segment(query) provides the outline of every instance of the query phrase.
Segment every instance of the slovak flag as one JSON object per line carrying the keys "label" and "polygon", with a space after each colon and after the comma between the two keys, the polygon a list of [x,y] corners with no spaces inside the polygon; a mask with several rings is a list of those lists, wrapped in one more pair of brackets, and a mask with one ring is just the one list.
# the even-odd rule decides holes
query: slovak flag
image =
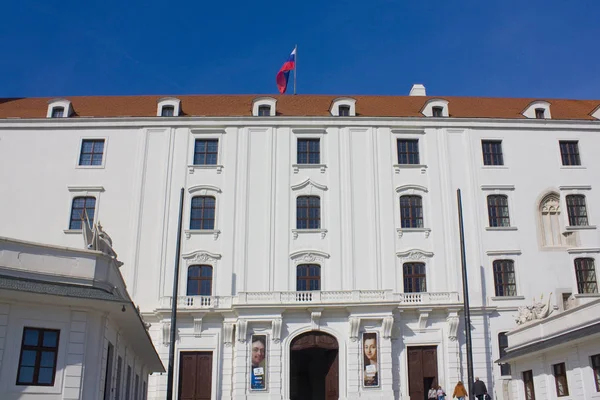
{"label": "slovak flag", "polygon": [[286,92],[288,81],[290,71],[295,70],[296,60],[296,49],[295,47],[287,60],[283,65],[279,71],[276,76],[276,81],[280,94],[284,94]]}

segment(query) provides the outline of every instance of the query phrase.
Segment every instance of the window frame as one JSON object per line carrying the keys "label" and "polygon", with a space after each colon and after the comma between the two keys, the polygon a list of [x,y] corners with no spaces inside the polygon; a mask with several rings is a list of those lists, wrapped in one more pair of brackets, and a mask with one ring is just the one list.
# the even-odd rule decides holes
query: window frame
{"label": "window frame", "polygon": [[[321,165],[321,139],[312,137],[299,137],[296,141],[296,164],[304,166],[309,165]],[[318,143],[318,152],[311,151],[311,143]],[[317,162],[310,162],[311,155],[316,153],[318,157]],[[306,151],[300,151],[301,142],[303,143],[306,142]],[[300,154],[306,154],[306,160],[301,160]]]}
{"label": "window frame", "polygon": [[[575,278],[577,287],[577,294],[598,294],[598,281],[596,268],[595,263],[595,259],[591,257],[578,257],[574,259]],[[590,291],[586,290],[586,287],[591,284],[593,285],[594,291]],[[580,275],[585,275],[586,280],[580,280]],[[582,268],[584,266],[587,268]]]}
{"label": "window frame", "polygon": [[[206,166],[204,167],[212,166],[216,167],[219,163],[219,138],[202,138],[194,138],[194,145],[192,161],[193,166]],[[205,148],[203,153],[197,151],[197,147],[200,142],[204,142]],[[216,142],[216,152],[208,151],[209,144]],[[208,156],[214,154],[215,158],[215,163],[207,163],[206,161]],[[198,163],[195,158],[200,155],[204,155],[205,163]]]}
{"label": "window frame", "polygon": [[[215,128],[195,128],[190,130],[191,138],[191,145],[188,144],[188,173],[193,174],[197,171],[204,173],[205,170],[215,170],[217,174],[221,174],[223,168],[223,164],[225,160],[225,155],[223,148],[226,144],[224,138],[226,131],[225,129]],[[206,140],[217,140],[217,164],[194,164],[195,158],[195,147],[197,139]]]}
{"label": "window frame", "polygon": [[[496,297],[514,297],[518,296],[516,280],[515,263],[513,259],[497,259],[492,262],[494,285],[494,292]],[[512,273],[513,283],[509,283],[510,281],[509,275]],[[507,271],[506,267],[511,267],[513,271]],[[502,270],[497,271],[498,266]],[[499,283],[499,277],[503,280]]]}
{"label": "window frame", "polygon": [[[322,290],[322,286],[321,279],[322,276],[321,271],[321,265],[316,263],[301,263],[296,266],[296,291],[318,291]],[[310,275],[311,267],[318,271],[318,275]],[[314,289],[310,289],[312,281],[317,283],[318,288]],[[306,289],[302,289],[299,287],[301,282],[305,282]],[[306,275],[299,275],[301,269],[306,269]]]}
{"label": "window frame", "polygon": [[[97,211],[96,213],[97,208],[98,200],[95,196],[87,195],[81,195],[71,198],[71,205],[69,221],[68,228],[69,231],[81,231],[83,228],[83,221],[75,219],[73,219],[75,209],[74,206],[75,201],[79,199],[84,199],[83,207],[82,210],[87,210],[88,208],[86,206],[89,199],[94,199],[94,207],[93,205],[94,214],[92,217],[91,221],[90,221],[92,225],[90,226],[91,228],[96,221],[97,223]],[[73,226],[73,223],[79,221],[80,225],[81,226],[77,227]]]}
{"label": "window frame", "polygon": [[[503,143],[503,139],[481,139],[482,159],[484,167],[501,167],[505,166],[504,158]],[[495,153],[493,146],[497,144],[500,150],[500,153]],[[489,159],[489,163],[487,162]]]}
{"label": "window frame", "polygon": [[[581,154],[579,146],[579,139],[559,139],[559,154],[561,162],[561,167],[581,167],[582,165]],[[569,150],[572,149],[568,146],[574,146],[575,152],[570,154]],[[563,145],[565,146],[564,149],[566,152],[563,151]]]}
{"label": "window frame", "polygon": [[436,118],[440,118],[444,117],[443,113],[444,111],[444,107],[442,106],[436,105],[431,107],[432,117]]}
{"label": "window frame", "polygon": [[[403,293],[427,293],[427,267],[425,262],[410,261],[406,261],[402,263],[403,285]],[[412,271],[409,275],[407,272],[407,266],[412,266]],[[415,266],[423,269],[418,272],[414,272]],[[421,290],[414,290],[415,286],[420,286]],[[406,290],[411,288],[409,287],[412,286],[413,290]]]}
{"label": "window frame", "polygon": [[[298,174],[301,169],[319,169],[321,173],[325,173],[327,166],[327,157],[326,148],[327,144],[325,139],[327,132],[326,128],[314,127],[316,128],[292,128],[293,137],[294,137],[290,147],[290,160],[295,160],[292,165],[293,173]],[[298,162],[298,142],[305,139],[310,140],[319,140],[319,164],[302,164]]]}
{"label": "window frame", "polygon": [[[214,269],[213,265],[207,264],[190,264],[187,269],[186,292],[186,296],[213,296]],[[210,294],[202,294],[202,282],[206,282],[206,281],[210,282]],[[190,282],[198,282],[194,284],[198,287],[198,293],[194,294],[190,293]],[[193,268],[199,268],[199,275],[190,277],[190,271]],[[202,276],[202,269],[210,269],[210,277]]]}
{"label": "window frame", "polygon": [[[400,195],[400,200],[399,204],[400,210],[400,225],[401,229],[421,229],[425,227],[424,220],[424,215],[423,196],[416,194],[407,194],[409,193]],[[404,218],[404,210],[408,210],[409,218]],[[409,204],[403,204],[403,199],[408,200]],[[412,201],[418,199],[418,204],[412,204]],[[420,210],[420,217],[418,211],[418,210]],[[415,215],[413,218],[413,213]]]}
{"label": "window frame", "polygon": [[[65,107],[61,106],[53,106],[51,110],[51,117],[49,117],[55,119],[60,118],[64,118],[65,116]],[[60,115],[57,114],[60,112]]]}
{"label": "window frame", "polygon": [[[161,106],[160,116],[165,118],[174,117],[175,115],[176,110],[176,106],[171,104],[165,104]],[[170,114],[169,116],[169,112],[170,110]]]}
{"label": "window frame", "polygon": [[[108,147],[109,139],[108,137],[94,136],[82,136],[79,141],[79,145],[76,153],[75,162],[75,169],[101,169],[105,168],[106,164],[107,152]],[[101,164],[97,165],[84,165],[80,164],[83,147],[85,141],[104,141],[104,145],[102,155],[102,160]]]}
{"label": "window frame", "polygon": [[[421,153],[420,142],[419,138],[408,138],[400,137],[396,139],[396,147],[397,165],[404,166],[410,165],[411,166],[418,166],[423,165],[421,161]],[[413,143],[417,142],[416,143],[417,152],[412,152],[408,151],[409,142]],[[407,142],[405,147],[407,151],[400,152],[400,142]],[[405,155],[408,162],[404,163],[401,162],[401,155]],[[410,162],[411,154],[413,158],[416,153],[416,162]]]}
{"label": "window frame", "polygon": [[[15,382],[15,386],[44,387],[53,387],[57,382],[56,377],[60,343],[60,329],[35,327],[29,326],[24,326],[21,338],[21,342],[19,354],[19,360],[17,366],[17,372]],[[34,368],[32,383],[20,383],[21,371],[24,351],[34,351],[36,354],[33,368]],[[41,366],[41,354],[45,352],[54,353],[54,360],[52,368],[52,379],[50,384],[39,383],[39,373],[41,368],[49,368]],[[38,338],[37,345],[25,345],[25,337],[27,330],[38,331]],[[43,345],[43,339],[46,332],[52,332],[56,333],[56,346],[47,347]]]}
{"label": "window frame", "polygon": [[[190,202],[189,229],[191,231],[215,231],[216,221],[217,197],[211,194],[198,194],[194,195],[190,198]],[[210,219],[204,217],[205,209],[212,210],[213,215],[212,220],[212,226],[208,227],[204,227],[204,221],[210,221]],[[198,198],[202,198],[203,200],[202,207],[194,207],[194,200]],[[200,209],[202,218],[194,218],[194,209]],[[211,199],[213,200],[213,207],[206,207],[206,200]],[[194,221],[200,221],[200,227],[194,227]]]}
{"label": "window frame", "polygon": [[[105,158],[106,154],[106,146],[107,142],[106,138],[98,138],[82,137],[80,141],[80,145],[77,163],[77,167],[84,168],[100,168],[104,167]],[[82,156],[85,154],[91,154],[90,164],[82,164]],[[88,142],[92,142],[92,153],[84,153],[84,146]],[[94,155],[99,155],[97,154],[101,154],[101,160],[100,164],[91,164],[93,161]],[[102,152],[95,152],[94,150],[98,142],[102,142]]]}
{"label": "window frame", "polygon": [[347,104],[342,104],[338,105],[338,116],[341,117],[350,117],[351,115],[351,106]]}
{"label": "window frame", "polygon": [[270,104],[259,104],[258,107],[257,112],[257,116],[262,117],[267,117],[271,116],[271,110],[272,108]]}
{"label": "window frame", "polygon": [[[506,348],[508,348],[508,339],[506,335],[507,332],[499,332],[497,336],[498,340],[499,358],[503,357],[506,353]],[[499,364],[500,370],[500,376],[511,376],[511,365],[508,363]]]}
{"label": "window frame", "polygon": [[[557,397],[565,397],[569,396],[569,392],[567,375],[566,362],[560,362],[562,363],[552,364],[552,373],[554,377],[556,393]],[[561,382],[563,385],[563,391],[561,394],[560,387]]]}
{"label": "window frame", "polygon": [[534,109],[535,120],[536,119],[546,119],[546,110],[547,109],[538,107]]}
{"label": "window frame", "polygon": [[[566,204],[569,227],[585,227],[589,226],[589,217],[587,207],[587,200],[585,195],[577,193],[572,193],[565,196],[565,204]],[[573,203],[574,199],[578,200],[582,200],[582,204]]]}
{"label": "window frame", "polygon": [[595,384],[596,392],[600,392],[600,352],[599,354],[595,354],[590,356],[590,366],[591,366]]}
{"label": "window frame", "polygon": [[[322,229],[322,217],[321,196],[317,195],[309,194],[299,194],[296,198],[296,230],[300,231],[313,230],[318,230]],[[317,207],[315,205],[311,206],[310,201],[312,199],[318,199],[318,218],[316,218],[317,226],[310,225],[312,224],[310,223],[315,221],[315,218],[311,218],[311,210]],[[302,198],[307,200],[306,206],[299,207],[299,203]],[[299,217],[300,209],[306,209],[306,217]],[[306,221],[306,227],[301,227],[301,221]]]}
{"label": "window frame", "polygon": [[[535,388],[533,371],[531,370],[527,370],[522,372],[522,377],[524,388],[524,396],[525,400],[535,400]],[[531,395],[532,396],[528,396],[527,387],[528,389],[528,383],[530,383]]]}
{"label": "window frame", "polygon": [[[511,228],[510,214],[511,215],[509,204],[509,198],[508,194],[496,193],[486,195],[486,199],[488,219],[488,228]],[[498,199],[502,198],[506,200],[506,205],[498,204],[490,204],[490,198]],[[503,216],[497,212],[502,208],[506,208],[507,216]],[[492,215],[492,210],[496,210],[496,216]],[[506,220],[506,224],[504,224],[504,220]],[[494,221],[497,224],[493,224]]]}
{"label": "window frame", "polygon": [[115,348],[109,340],[107,344],[106,358],[106,362],[104,374],[104,383],[103,400],[111,400],[112,394],[112,385],[113,367],[115,352]]}

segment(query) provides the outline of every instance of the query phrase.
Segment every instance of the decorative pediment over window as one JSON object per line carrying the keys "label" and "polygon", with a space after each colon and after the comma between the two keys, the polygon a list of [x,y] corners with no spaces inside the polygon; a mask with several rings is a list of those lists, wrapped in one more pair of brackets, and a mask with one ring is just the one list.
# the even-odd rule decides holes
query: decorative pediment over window
{"label": "decorative pediment over window", "polygon": [[541,100],[537,100],[539,101],[534,101],[528,105],[522,113],[526,118],[536,119],[551,119],[550,104],[549,102]]}
{"label": "decorative pediment over window", "polygon": [[412,261],[422,261],[433,257],[434,253],[418,249],[412,249],[396,253],[397,257],[403,262]]}
{"label": "decorative pediment over window", "polygon": [[47,118],[67,118],[71,116],[73,112],[72,105],[70,101],[66,99],[58,98],[60,99],[54,99],[49,101],[48,103]]}
{"label": "decorative pediment over window", "polygon": [[427,117],[449,117],[449,110],[448,101],[443,99],[429,99],[424,105],[421,111],[422,114]]}
{"label": "decorative pediment over window", "polygon": [[206,263],[210,264],[214,264],[221,259],[221,255],[213,253],[206,251],[201,250],[182,255],[182,257],[187,265],[201,264]]}
{"label": "decorative pediment over window", "polygon": [[[252,113],[253,116],[276,116],[276,105],[277,99],[270,97],[260,97],[253,100]],[[268,115],[265,113],[268,109]]]}
{"label": "decorative pediment over window", "polygon": [[166,97],[158,99],[157,104],[157,116],[169,116],[176,117],[180,115],[180,109],[181,111],[180,103],[181,103],[180,99],[175,98],[171,97]]}
{"label": "decorative pediment over window", "polygon": [[403,185],[396,187],[395,191],[398,193],[411,194],[417,194],[420,192],[428,193],[428,189],[425,187],[420,185],[410,184],[406,184],[408,185]]}
{"label": "decorative pediment over window", "polygon": [[299,192],[309,195],[323,192],[328,190],[327,186],[317,183],[313,181],[308,177],[306,180],[298,184],[291,186],[291,190]]}
{"label": "decorative pediment over window", "polygon": [[191,194],[198,195],[208,195],[216,193],[221,193],[221,189],[215,186],[209,185],[197,185],[192,187],[188,188],[188,192]]}
{"label": "decorative pediment over window", "polygon": [[301,250],[290,254],[290,258],[295,264],[306,263],[318,263],[322,264],[326,259],[329,259],[330,255],[324,252],[317,250]]}

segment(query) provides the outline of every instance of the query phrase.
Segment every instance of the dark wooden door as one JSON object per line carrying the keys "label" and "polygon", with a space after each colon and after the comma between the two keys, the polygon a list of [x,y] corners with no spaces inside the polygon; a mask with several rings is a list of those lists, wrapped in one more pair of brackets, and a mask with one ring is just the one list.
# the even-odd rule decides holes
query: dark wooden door
{"label": "dark wooden door", "polygon": [[212,371],[212,352],[182,352],[180,359],[179,384],[179,400],[211,400]]}
{"label": "dark wooden door", "polygon": [[418,400],[427,399],[427,393],[430,387],[426,387],[426,382],[429,386],[431,381],[436,385],[438,381],[437,370],[437,347],[408,347],[408,366],[409,388],[409,393],[411,400]]}
{"label": "dark wooden door", "polygon": [[338,350],[330,350],[328,356],[333,359],[330,363],[328,372],[327,372],[325,384],[326,390],[326,400],[338,400],[339,396],[339,359]]}

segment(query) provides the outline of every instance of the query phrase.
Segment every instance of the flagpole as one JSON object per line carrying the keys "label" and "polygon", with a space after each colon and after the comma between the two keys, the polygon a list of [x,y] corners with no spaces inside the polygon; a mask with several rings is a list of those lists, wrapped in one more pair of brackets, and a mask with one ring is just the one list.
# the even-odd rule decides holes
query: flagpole
{"label": "flagpole", "polygon": [[295,54],[294,73],[294,93],[292,94],[296,95],[296,81],[297,77],[296,73],[298,60],[297,44],[295,47]]}

